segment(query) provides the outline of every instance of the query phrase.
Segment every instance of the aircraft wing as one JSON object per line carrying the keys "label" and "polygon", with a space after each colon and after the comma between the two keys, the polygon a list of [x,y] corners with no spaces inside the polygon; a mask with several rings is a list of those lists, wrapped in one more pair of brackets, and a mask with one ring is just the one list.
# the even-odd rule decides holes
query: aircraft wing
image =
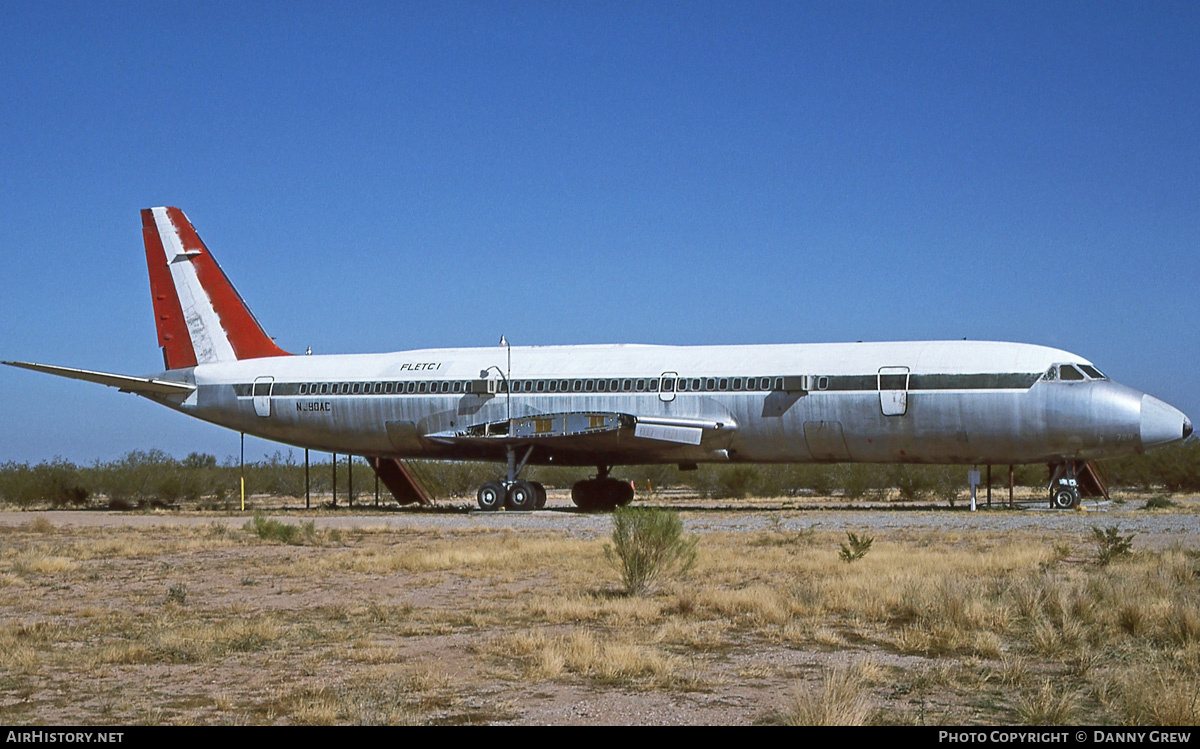
{"label": "aircraft wing", "polygon": [[698,419],[640,416],[610,412],[567,412],[514,418],[510,426],[508,420],[475,425],[462,429],[424,435],[427,440],[450,445],[479,445],[485,443],[518,443],[572,450],[596,450],[612,443],[634,438],[684,445],[699,445],[706,431],[731,430],[737,427],[730,423]]}
{"label": "aircraft wing", "polygon": [[7,365],[64,377],[92,382],[117,388],[121,391],[144,395],[187,395],[195,391],[196,385],[152,378],[125,375],[58,366],[24,362],[2,361]]}

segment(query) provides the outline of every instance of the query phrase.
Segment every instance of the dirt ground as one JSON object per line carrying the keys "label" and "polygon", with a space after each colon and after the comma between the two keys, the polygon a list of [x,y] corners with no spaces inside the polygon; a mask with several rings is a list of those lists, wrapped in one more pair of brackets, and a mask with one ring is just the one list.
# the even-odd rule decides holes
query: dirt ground
{"label": "dirt ground", "polygon": [[[658,725],[802,722],[797,705],[835,707],[834,680],[853,674],[862,711],[831,722],[998,724],[1020,722],[1035,706],[1039,685],[1064,673],[1078,677],[1069,718],[1089,722],[1125,721],[1112,695],[1126,672],[1104,671],[1110,651],[1103,642],[1087,646],[1093,665],[1079,674],[1080,649],[1060,651],[986,632],[983,623],[968,643],[914,645],[901,593],[881,593],[885,614],[855,602],[839,603],[824,579],[851,572],[877,579],[923,554],[937,554],[935,569],[990,555],[1033,579],[1053,563],[1075,575],[1094,575],[1087,538],[1095,527],[1121,528],[1142,555],[1194,550],[1200,540],[1200,500],[1180,497],[1173,511],[1144,511],[1138,502],[1102,505],[1078,512],[843,506],[776,500],[710,503],[680,496],[659,502],[679,510],[688,536],[698,538],[699,562],[688,574],[664,581],[647,596],[626,596],[603,550],[613,527],[610,516],[575,513],[563,494],[555,494],[546,510],[527,514],[473,512],[449,504],[430,510],[314,509],[257,508],[303,532],[289,543],[258,536],[247,525],[252,513],[0,511],[0,720],[9,724],[349,724],[357,723]],[[873,535],[879,550],[855,567],[834,558],[848,531]],[[1153,651],[1139,665],[1156,668],[1179,654]],[[870,584],[847,576],[846,587]]]}

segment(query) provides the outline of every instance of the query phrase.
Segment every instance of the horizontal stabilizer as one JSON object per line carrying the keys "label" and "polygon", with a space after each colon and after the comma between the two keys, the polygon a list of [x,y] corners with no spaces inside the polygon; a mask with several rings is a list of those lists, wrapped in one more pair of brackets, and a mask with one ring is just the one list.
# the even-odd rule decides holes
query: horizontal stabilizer
{"label": "horizontal stabilizer", "polygon": [[25,362],[2,361],[7,365],[64,377],[92,382],[116,388],[123,392],[128,392],[144,395],[188,395],[196,389],[195,385],[184,383],[145,377],[141,377],[93,371],[66,367]]}

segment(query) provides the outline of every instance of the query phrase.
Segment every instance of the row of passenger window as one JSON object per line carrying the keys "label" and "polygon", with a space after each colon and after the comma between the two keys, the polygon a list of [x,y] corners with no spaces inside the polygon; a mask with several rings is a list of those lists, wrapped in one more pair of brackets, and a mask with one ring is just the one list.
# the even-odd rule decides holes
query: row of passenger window
{"label": "row of passenger window", "polygon": [[[747,391],[763,391],[784,388],[784,377],[765,377],[743,378],[636,378],[512,380],[512,393],[577,393],[644,392],[666,392]],[[425,394],[506,393],[506,383],[502,380],[485,381],[440,380],[436,381],[412,381],[317,383],[275,383],[272,395],[402,394]]]}
{"label": "row of passenger window", "polygon": [[301,383],[297,385],[277,384],[273,390],[273,395],[287,395],[293,387],[295,394],[302,395],[352,394],[406,394],[463,393],[468,392],[469,383],[462,381],[441,380],[443,381],[371,382],[337,383]]}

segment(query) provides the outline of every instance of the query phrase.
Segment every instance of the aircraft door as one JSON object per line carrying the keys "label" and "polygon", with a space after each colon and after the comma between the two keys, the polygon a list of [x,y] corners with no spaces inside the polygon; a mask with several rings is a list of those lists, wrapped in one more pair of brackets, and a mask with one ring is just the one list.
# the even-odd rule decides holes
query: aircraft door
{"label": "aircraft door", "polygon": [[883,367],[878,370],[878,386],[882,413],[886,416],[906,415],[909,378],[909,367]]}
{"label": "aircraft door", "polygon": [[678,376],[676,372],[664,372],[660,377],[660,381],[658,390],[660,401],[665,402],[670,402],[674,400],[677,388]]}
{"label": "aircraft door", "polygon": [[267,417],[271,415],[271,400],[270,398],[273,385],[273,377],[259,377],[255,379],[253,387],[253,398],[255,411],[258,416],[263,417]]}

